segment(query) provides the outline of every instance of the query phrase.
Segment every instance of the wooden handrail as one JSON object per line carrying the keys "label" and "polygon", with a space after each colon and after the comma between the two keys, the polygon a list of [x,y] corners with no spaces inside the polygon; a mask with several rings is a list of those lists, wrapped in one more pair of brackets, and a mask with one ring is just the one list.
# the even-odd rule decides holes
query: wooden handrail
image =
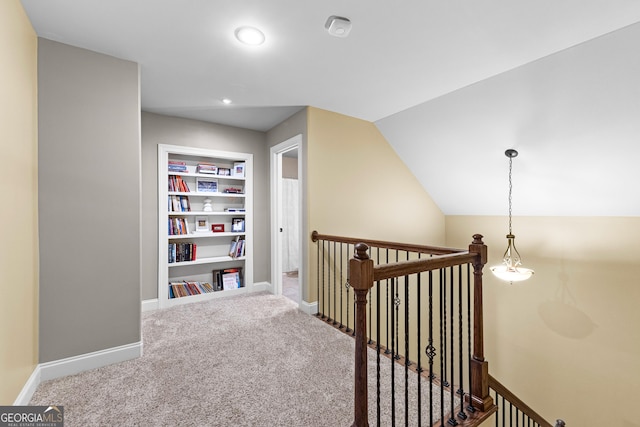
{"label": "wooden handrail", "polygon": [[501,396],[503,397],[541,427],[555,427],[548,422],[540,415],[525,403],[506,387],[493,377],[494,376],[489,375],[489,387],[495,391]]}
{"label": "wooden handrail", "polygon": [[355,238],[321,234],[316,231],[312,231],[311,237],[313,242],[320,240],[335,241],[333,242],[353,244],[364,243],[370,247],[376,247],[388,249],[407,251],[437,255],[456,254],[454,253],[464,252],[464,250],[451,248],[410,244],[401,243],[367,239]]}
{"label": "wooden handrail", "polygon": [[374,281],[376,281],[434,270],[454,266],[470,263],[476,259],[477,255],[469,252],[461,252],[448,255],[440,255],[425,259],[420,259],[405,261],[401,261],[391,264],[385,264],[374,267]]}

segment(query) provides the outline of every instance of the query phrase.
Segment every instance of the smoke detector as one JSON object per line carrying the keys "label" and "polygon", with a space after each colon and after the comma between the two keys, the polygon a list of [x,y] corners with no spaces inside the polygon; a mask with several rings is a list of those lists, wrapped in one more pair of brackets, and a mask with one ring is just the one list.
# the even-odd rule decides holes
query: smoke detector
{"label": "smoke detector", "polygon": [[350,20],[346,18],[338,16],[330,16],[325,23],[325,27],[330,34],[337,37],[347,37],[351,29],[352,24]]}

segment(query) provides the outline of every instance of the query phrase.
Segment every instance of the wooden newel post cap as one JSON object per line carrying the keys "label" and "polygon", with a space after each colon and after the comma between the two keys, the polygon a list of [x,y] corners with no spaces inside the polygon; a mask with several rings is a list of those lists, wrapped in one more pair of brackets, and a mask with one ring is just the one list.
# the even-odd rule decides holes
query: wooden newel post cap
{"label": "wooden newel post cap", "polygon": [[483,236],[484,235],[478,234],[474,234],[473,236],[473,240],[472,244],[484,244],[483,240],[482,242]]}
{"label": "wooden newel post cap", "polygon": [[368,253],[369,247],[364,243],[360,243],[356,244],[354,248],[355,248],[354,258],[357,259],[361,260],[365,260],[369,259]]}

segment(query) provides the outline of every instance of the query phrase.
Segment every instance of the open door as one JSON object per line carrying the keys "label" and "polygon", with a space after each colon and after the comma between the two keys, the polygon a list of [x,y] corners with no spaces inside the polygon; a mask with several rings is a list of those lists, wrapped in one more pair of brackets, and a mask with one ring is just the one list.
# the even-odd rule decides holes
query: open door
{"label": "open door", "polygon": [[298,158],[301,150],[301,134],[271,148],[271,236],[272,242],[271,265],[273,293],[277,295],[283,295],[300,304],[302,299],[301,284],[299,278],[303,277],[302,272],[301,246],[302,242],[302,225],[301,218],[302,206],[301,163]]}

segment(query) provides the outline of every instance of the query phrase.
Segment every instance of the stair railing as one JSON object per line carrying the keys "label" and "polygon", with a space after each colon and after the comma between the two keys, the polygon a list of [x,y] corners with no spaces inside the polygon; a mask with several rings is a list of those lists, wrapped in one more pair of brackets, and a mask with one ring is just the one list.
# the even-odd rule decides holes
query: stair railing
{"label": "stair railing", "polygon": [[[355,336],[354,371],[354,427],[368,426],[368,347],[376,348],[377,392],[376,398],[378,425],[382,425],[380,417],[380,354],[391,358],[391,426],[396,422],[396,397],[394,370],[397,362],[404,364],[404,393],[404,418],[407,426],[409,413],[408,394],[410,370],[417,374],[418,389],[422,390],[421,381],[424,376],[429,397],[428,421],[423,419],[422,391],[418,392],[418,425],[470,425],[488,417],[495,409],[489,391],[487,362],[484,358],[482,296],[482,271],[487,259],[487,250],[480,235],[476,235],[468,250],[412,245],[325,235],[314,232],[311,239],[318,243],[317,260],[318,317]],[[433,392],[438,386],[440,390],[439,396],[440,418],[432,414]],[[353,244],[354,257],[344,263],[344,254],[349,252]],[[420,303],[428,298],[428,309],[421,308]],[[445,397],[451,409],[444,411]],[[409,329],[417,332],[413,339],[409,335]]]}
{"label": "stair railing", "polygon": [[495,427],[510,427],[514,426],[531,427],[565,427],[565,421],[558,419],[554,426],[546,420],[491,375],[489,375],[489,389],[493,391],[495,402],[498,408],[495,415]]}

